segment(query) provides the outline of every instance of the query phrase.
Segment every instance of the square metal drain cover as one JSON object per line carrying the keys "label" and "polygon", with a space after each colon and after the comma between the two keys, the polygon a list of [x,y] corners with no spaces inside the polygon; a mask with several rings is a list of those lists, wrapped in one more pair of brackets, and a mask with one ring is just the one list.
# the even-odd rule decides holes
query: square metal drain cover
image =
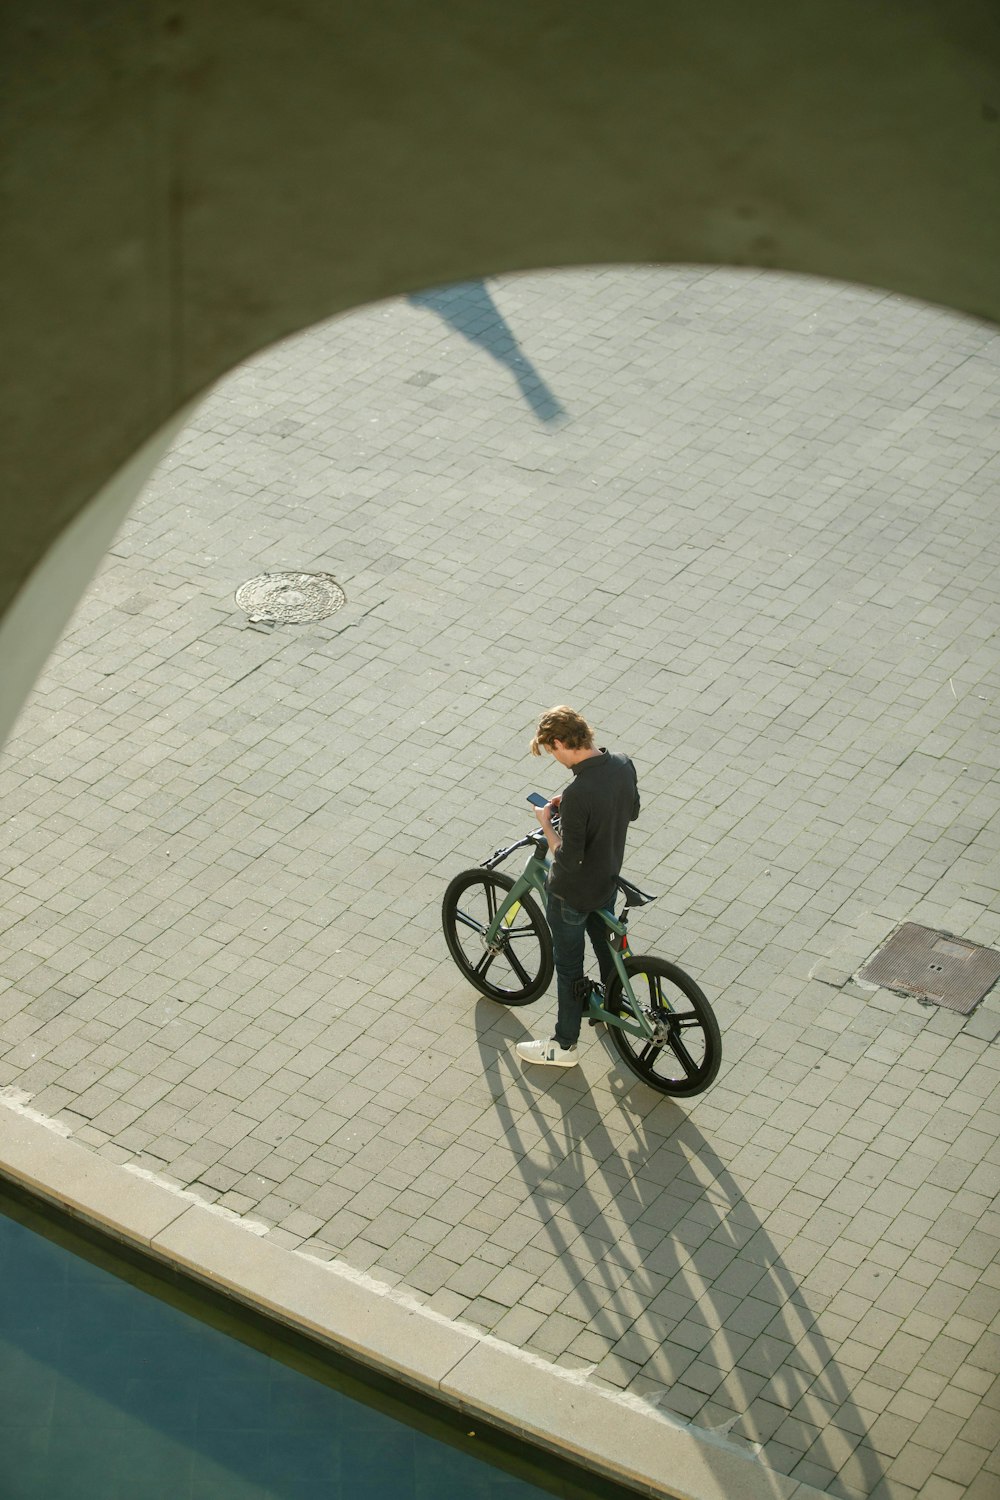
{"label": "square metal drain cover", "polygon": [[858,971],[857,979],[968,1015],[1000,977],[1000,952],[912,923],[902,925]]}

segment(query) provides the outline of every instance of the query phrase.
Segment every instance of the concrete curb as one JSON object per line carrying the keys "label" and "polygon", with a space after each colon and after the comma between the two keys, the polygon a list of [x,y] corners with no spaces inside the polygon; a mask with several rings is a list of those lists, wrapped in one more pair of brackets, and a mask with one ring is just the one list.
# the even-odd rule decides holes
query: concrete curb
{"label": "concrete curb", "polygon": [[689,1500],[810,1500],[821,1492],[772,1471],[725,1438],[680,1422],[635,1397],[594,1386],[580,1371],[570,1371],[422,1306],[416,1298],[339,1262],[326,1262],[270,1244],[264,1230],[155,1178],[101,1158],[13,1098],[0,1098],[0,1175],[90,1225],[295,1330],[447,1404],[651,1496]]}

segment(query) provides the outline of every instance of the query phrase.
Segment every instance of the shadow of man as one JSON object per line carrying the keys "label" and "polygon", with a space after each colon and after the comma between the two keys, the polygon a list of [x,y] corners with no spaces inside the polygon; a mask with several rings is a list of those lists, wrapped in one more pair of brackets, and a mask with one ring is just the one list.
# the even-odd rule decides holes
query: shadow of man
{"label": "shadow of man", "polygon": [[540,422],[554,425],[566,419],[566,412],[533,364],[525,355],[483,282],[476,281],[409,294],[407,301],[415,307],[425,307],[434,312],[450,327],[475,346],[483,350],[509,371],[514,378],[523,397]]}
{"label": "shadow of man", "polygon": [[[775,1471],[825,1490],[836,1480],[867,1496],[885,1476],[882,1459],[865,1440],[867,1426],[818,1322],[822,1301],[804,1292],[717,1150],[677,1103],[614,1072],[610,1087],[617,1111],[601,1110],[582,1069],[521,1071],[512,1050],[525,1031],[517,1017],[482,999],[475,1012],[479,1049],[497,1120],[522,1191],[517,1224],[510,1227],[511,1265],[531,1272],[550,1295],[534,1299],[543,1312],[526,1346],[579,1366],[671,1413],[753,1451]],[[604,1051],[615,1058],[602,1029]]]}

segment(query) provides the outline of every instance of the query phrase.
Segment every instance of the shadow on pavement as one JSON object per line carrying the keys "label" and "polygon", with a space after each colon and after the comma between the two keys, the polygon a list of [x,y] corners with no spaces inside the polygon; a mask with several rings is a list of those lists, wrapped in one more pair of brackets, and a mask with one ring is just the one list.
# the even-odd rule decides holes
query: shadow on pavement
{"label": "shadow on pavement", "polygon": [[870,1494],[885,1476],[881,1456],[863,1440],[868,1428],[799,1284],[723,1161],[681,1106],[624,1075],[604,1038],[617,1109],[605,1119],[581,1069],[523,1071],[512,1046],[526,1035],[520,1018],[482,999],[476,1013],[478,1044],[501,1132],[530,1196],[529,1216],[539,1227],[524,1243],[558,1258],[540,1282],[562,1292],[567,1312],[603,1341],[606,1353],[565,1346],[594,1364],[597,1374],[670,1412],[759,1453],[771,1468],[823,1490],[837,1478],[859,1494]]}
{"label": "shadow on pavement", "polygon": [[532,363],[524,354],[484,283],[477,281],[410,294],[406,301],[416,307],[425,307],[434,312],[449,326],[474,345],[486,351],[512,374],[523,397],[539,421],[548,424],[557,424],[567,419],[565,410]]}

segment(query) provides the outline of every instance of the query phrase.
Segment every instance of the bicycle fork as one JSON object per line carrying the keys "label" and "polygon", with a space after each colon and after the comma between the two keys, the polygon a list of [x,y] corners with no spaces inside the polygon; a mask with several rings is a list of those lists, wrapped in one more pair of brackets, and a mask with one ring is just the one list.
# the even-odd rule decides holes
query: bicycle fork
{"label": "bicycle fork", "polygon": [[[506,939],[506,929],[512,925],[525,895],[532,891],[540,893],[544,890],[544,865],[540,876],[533,877],[529,872],[535,861],[531,861],[525,871],[520,875],[499,905],[496,913],[486,930],[482,934],[482,942],[487,951],[497,955],[502,952]],[[485,868],[490,867],[488,862]]]}

